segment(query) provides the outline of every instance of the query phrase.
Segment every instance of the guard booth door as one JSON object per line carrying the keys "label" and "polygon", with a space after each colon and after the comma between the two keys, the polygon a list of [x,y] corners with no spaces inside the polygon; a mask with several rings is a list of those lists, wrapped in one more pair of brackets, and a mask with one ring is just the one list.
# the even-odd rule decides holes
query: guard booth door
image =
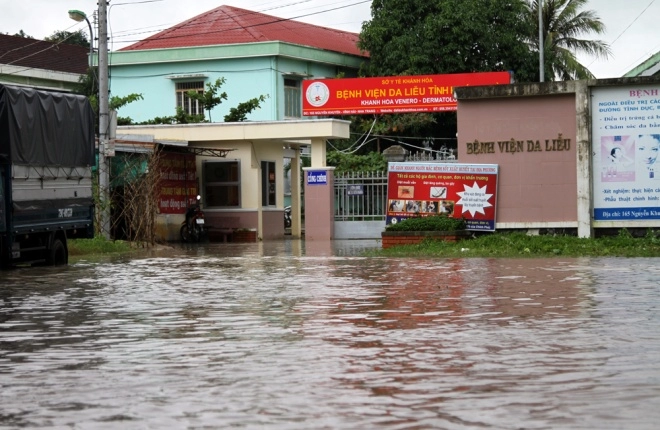
{"label": "guard booth door", "polygon": [[276,206],[277,202],[276,195],[276,181],[275,162],[261,161],[262,179],[262,206]]}

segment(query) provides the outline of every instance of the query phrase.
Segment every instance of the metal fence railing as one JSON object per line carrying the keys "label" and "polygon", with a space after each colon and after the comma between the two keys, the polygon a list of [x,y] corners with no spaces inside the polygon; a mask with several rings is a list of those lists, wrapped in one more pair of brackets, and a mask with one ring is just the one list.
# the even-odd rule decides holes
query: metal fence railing
{"label": "metal fence railing", "polygon": [[387,194],[387,172],[380,171],[378,172],[356,172],[336,173],[334,181],[335,203],[335,221],[375,221],[384,220],[386,216]]}

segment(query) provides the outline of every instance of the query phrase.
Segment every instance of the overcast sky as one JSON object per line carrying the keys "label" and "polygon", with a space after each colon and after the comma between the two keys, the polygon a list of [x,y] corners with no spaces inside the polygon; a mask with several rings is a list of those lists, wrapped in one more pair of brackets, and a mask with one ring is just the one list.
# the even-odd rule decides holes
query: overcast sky
{"label": "overcast sky", "polygon": [[[277,16],[348,31],[360,32],[362,22],[370,20],[370,0],[187,0],[111,0],[109,11],[109,32],[111,36],[110,50],[115,50],[195,16],[225,4]],[[598,78],[619,77],[660,50],[660,0],[589,0],[587,8],[595,10],[607,28],[607,33],[599,38],[610,44],[613,54],[609,60],[601,60],[591,57],[578,57]],[[0,33],[14,34],[22,30],[28,35],[38,39],[43,39],[58,30],[75,31],[82,29],[88,31],[87,23],[77,23],[68,18],[68,9],[78,9],[92,16],[98,0],[1,0]]]}

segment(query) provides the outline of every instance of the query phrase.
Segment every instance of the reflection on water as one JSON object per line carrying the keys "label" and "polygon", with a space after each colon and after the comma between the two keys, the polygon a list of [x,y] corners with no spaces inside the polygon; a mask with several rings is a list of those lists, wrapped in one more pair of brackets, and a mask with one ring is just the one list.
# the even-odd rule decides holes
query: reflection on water
{"label": "reflection on water", "polygon": [[361,241],[313,243],[290,240],[274,243],[191,246],[153,252],[138,258],[89,262],[81,260],[66,268],[40,268],[3,272],[0,284],[0,428],[213,428],[330,429],[599,428],[652,429],[660,420],[657,400],[660,393],[659,268],[655,259],[392,259],[360,257],[361,249],[379,244]]}

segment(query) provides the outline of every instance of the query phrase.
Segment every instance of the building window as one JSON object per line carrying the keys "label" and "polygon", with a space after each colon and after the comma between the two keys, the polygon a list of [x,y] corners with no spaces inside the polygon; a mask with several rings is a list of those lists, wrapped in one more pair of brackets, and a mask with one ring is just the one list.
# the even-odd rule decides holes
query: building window
{"label": "building window", "polygon": [[176,106],[182,108],[184,112],[190,115],[199,115],[203,114],[203,109],[198,101],[190,98],[186,93],[191,90],[197,91],[200,94],[204,92],[204,81],[197,81],[195,82],[176,82]]}
{"label": "building window", "polygon": [[240,174],[240,161],[204,161],[202,165],[203,184],[205,205],[210,208],[235,208],[240,207],[240,193],[241,189]]}
{"label": "building window", "polygon": [[262,189],[262,206],[276,206],[276,183],[275,162],[261,161]]}
{"label": "building window", "polygon": [[301,81],[296,79],[284,78],[284,114],[285,118],[301,118],[302,114]]}

